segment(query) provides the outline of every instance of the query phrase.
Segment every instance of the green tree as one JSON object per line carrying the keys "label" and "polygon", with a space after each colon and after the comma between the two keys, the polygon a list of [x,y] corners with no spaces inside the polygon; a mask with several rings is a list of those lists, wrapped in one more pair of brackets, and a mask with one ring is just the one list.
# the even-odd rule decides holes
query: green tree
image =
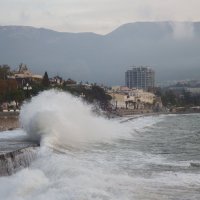
{"label": "green tree", "polygon": [[7,76],[11,74],[10,67],[7,65],[0,65],[0,79],[5,80],[7,79]]}
{"label": "green tree", "polygon": [[104,89],[95,84],[95,86],[94,84],[90,90],[86,90],[84,94],[84,92],[82,93],[85,95],[85,99],[90,102],[97,102],[103,110],[106,110],[109,106],[109,101],[110,101],[112,97],[105,92]]}
{"label": "green tree", "polygon": [[47,72],[45,72],[43,77],[42,84],[45,88],[48,88],[50,85],[50,83]]}
{"label": "green tree", "polygon": [[18,107],[20,103],[21,104],[25,98],[25,94],[23,90],[22,89],[18,89],[12,92],[12,99],[13,101],[14,99],[17,104]]}
{"label": "green tree", "polygon": [[32,91],[31,91],[33,96],[37,95],[37,94],[45,89],[45,87],[40,83],[34,83],[33,81],[32,86]]}
{"label": "green tree", "polygon": [[175,106],[177,104],[177,100],[176,96],[173,91],[169,90],[168,90],[164,93],[165,94],[161,96],[162,101],[164,106]]}

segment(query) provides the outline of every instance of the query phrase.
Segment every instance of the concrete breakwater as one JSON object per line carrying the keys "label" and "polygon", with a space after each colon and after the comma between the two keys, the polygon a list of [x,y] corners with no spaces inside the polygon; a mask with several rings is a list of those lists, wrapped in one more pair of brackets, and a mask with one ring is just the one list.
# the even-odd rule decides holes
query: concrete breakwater
{"label": "concrete breakwater", "polygon": [[[28,139],[18,137],[14,138],[6,138],[2,137],[0,140],[0,176],[6,176],[10,175],[23,168],[29,166],[32,160],[36,157],[39,144],[36,143],[28,140]],[[0,112],[0,131],[12,130],[13,129],[19,128],[19,112]]]}
{"label": "concrete breakwater", "polygon": [[21,169],[30,165],[31,161],[33,161],[37,154],[37,152],[39,144],[24,140],[14,139],[1,139],[0,142],[0,176],[7,176],[12,174]]}
{"label": "concrete breakwater", "polygon": [[19,128],[19,112],[0,112],[0,131],[12,130],[13,129]]}
{"label": "concrete breakwater", "polygon": [[11,175],[21,169],[29,166],[31,162],[32,161],[34,160],[37,154],[37,148],[35,147],[26,147],[28,148],[19,149],[15,151],[9,152],[5,154],[0,154],[0,176],[6,176]]}

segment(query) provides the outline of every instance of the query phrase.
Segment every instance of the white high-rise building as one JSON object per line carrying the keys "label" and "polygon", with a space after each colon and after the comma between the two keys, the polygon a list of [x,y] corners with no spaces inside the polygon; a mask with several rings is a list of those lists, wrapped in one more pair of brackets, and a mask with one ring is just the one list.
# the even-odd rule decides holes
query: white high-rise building
{"label": "white high-rise building", "polygon": [[127,70],[125,73],[125,83],[128,88],[134,88],[146,90],[151,89],[153,89],[155,84],[155,72],[152,68],[148,67],[144,67],[143,66],[139,67],[133,67],[131,70]]}

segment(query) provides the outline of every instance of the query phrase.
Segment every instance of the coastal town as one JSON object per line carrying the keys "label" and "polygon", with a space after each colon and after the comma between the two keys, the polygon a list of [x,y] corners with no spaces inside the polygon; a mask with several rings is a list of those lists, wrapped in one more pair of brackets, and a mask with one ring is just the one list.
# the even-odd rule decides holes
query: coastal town
{"label": "coastal town", "polygon": [[188,200],[200,200],[200,38],[200,0],[170,0],[166,1],[154,0],[143,1],[139,0],[123,0],[70,0],[16,0],[12,1],[0,0],[0,9],[1,13],[0,22],[0,200]]}
{"label": "coastal town", "polygon": [[[0,66],[0,131],[12,130],[20,127],[19,118],[21,107],[23,103],[31,100],[31,98],[37,95],[42,91],[54,89],[70,93],[86,102],[94,107],[94,113],[108,118],[129,116],[133,117],[142,116],[150,116],[162,114],[177,113],[191,113],[200,112],[200,81],[191,81],[181,82],[165,87],[157,87],[155,81],[155,71],[150,67],[143,66],[137,67],[133,66],[125,72],[125,85],[121,86],[109,86],[99,85],[95,83],[83,82],[78,82],[70,78],[65,79],[57,75],[49,78],[48,73],[44,71],[44,75],[34,74],[28,66],[24,64],[20,64],[16,70],[12,70],[8,65],[4,65]],[[2,140],[2,144],[6,143],[6,146],[10,145],[18,149],[21,144],[27,146],[24,148],[34,147],[38,147],[39,143],[20,142],[7,141]],[[4,168],[0,171],[3,175],[8,174],[12,174],[12,170],[8,171],[5,155],[0,159],[4,164]],[[24,153],[20,150],[18,151],[11,151],[11,154],[4,154],[9,157],[14,157]],[[13,170],[17,169],[19,167],[14,167]],[[13,152],[17,154],[13,156]],[[28,166],[27,163],[24,167]]]}
{"label": "coastal town", "polygon": [[[6,65],[0,66],[0,98],[1,110],[2,112],[13,111],[19,111],[20,107],[24,100],[38,94],[41,91],[52,88],[63,89],[90,102],[97,101],[103,110],[113,111],[120,110],[127,110],[127,112],[123,112],[123,114],[127,113],[132,113],[157,112],[171,110],[180,110],[185,108],[183,107],[198,108],[200,92],[200,81],[191,81],[187,83],[182,83],[180,82],[175,85],[165,88],[155,87],[155,73],[150,67],[134,67],[125,73],[125,86],[115,86],[109,87],[101,85],[79,82],[79,83],[69,78],[66,80],[59,76],[55,76],[50,79],[46,71],[43,76],[41,75],[33,74],[26,64],[20,64],[17,70],[12,70]],[[96,87],[97,91],[91,91]]]}
{"label": "coastal town", "polygon": [[179,82],[174,85],[162,88],[155,85],[155,73],[153,69],[149,67],[133,67],[125,72],[125,86],[114,86],[110,87],[106,86],[88,83],[78,82],[70,78],[66,80],[59,76],[55,76],[49,79],[47,71],[43,75],[33,74],[28,66],[24,64],[20,64],[16,70],[12,70],[8,65],[4,65],[0,66],[0,130],[6,130],[19,127],[18,117],[20,110],[20,108],[24,101],[28,100],[42,91],[50,89],[56,89],[66,91],[81,98],[85,101],[93,104],[99,109],[103,110],[106,116],[121,116],[141,114],[176,113],[183,113],[200,112],[200,81]]}
{"label": "coastal town", "polygon": [[90,103],[97,103],[100,107],[102,109],[109,112],[113,112],[119,115],[136,114],[144,113],[159,112],[195,110],[199,110],[200,86],[200,81],[177,82],[176,84],[161,88],[156,86],[155,81],[155,72],[152,68],[143,66],[139,67],[133,67],[125,72],[125,86],[109,86],[99,85],[95,83],[82,82],[77,82],[70,78],[66,80],[59,76],[55,76],[49,79],[47,71],[43,75],[33,74],[30,69],[26,64],[20,64],[16,70],[12,70],[8,65],[4,65],[0,66],[0,110],[3,112],[19,112],[21,106],[24,100],[26,100],[36,95],[41,91],[54,88],[63,90],[71,93],[76,96],[79,96]]}

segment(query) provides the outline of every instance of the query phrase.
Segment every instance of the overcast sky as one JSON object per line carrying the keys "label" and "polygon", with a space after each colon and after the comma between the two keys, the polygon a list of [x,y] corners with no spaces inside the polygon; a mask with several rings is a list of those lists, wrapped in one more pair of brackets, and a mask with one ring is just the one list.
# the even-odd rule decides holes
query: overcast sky
{"label": "overcast sky", "polygon": [[0,0],[0,25],[24,25],[49,28],[57,31],[74,32],[94,32],[104,34],[109,32],[121,25],[128,22],[145,21],[200,21],[200,14],[199,10],[200,6],[200,0]]}

